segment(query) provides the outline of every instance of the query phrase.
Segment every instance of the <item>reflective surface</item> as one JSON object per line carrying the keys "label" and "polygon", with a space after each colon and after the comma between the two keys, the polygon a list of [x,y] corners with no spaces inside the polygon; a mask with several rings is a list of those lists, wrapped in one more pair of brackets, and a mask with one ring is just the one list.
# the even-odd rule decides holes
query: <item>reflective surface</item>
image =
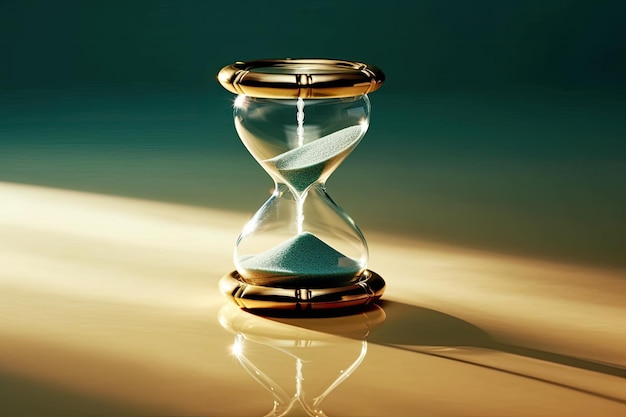
{"label": "reflective surface", "polygon": [[306,320],[252,316],[231,306],[219,293],[217,281],[230,266],[230,246],[246,216],[228,212],[15,184],[0,183],[0,379],[3,408],[11,415],[73,415],[234,416],[318,410],[328,415],[363,416],[395,415],[468,416],[623,415],[626,409],[625,333],[622,272],[494,255],[383,235],[371,236],[372,266],[391,280],[381,307],[353,317]]}

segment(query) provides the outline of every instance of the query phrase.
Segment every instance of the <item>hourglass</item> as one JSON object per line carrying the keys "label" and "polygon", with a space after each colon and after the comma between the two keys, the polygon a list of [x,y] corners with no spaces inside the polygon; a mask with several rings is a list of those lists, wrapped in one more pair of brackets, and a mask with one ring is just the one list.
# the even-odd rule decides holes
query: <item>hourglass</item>
{"label": "hourglass", "polygon": [[274,181],[275,185],[272,195],[245,226],[237,241],[234,253],[235,270],[220,280],[220,288],[244,309],[321,310],[368,305],[381,297],[386,284],[379,275],[367,269],[368,251],[364,236],[354,222],[327,194],[325,184],[330,175],[355,148],[368,129],[370,117],[370,104],[367,94],[378,89],[384,81],[384,75],[377,67],[356,62],[320,59],[286,59],[240,62],[224,67],[217,76],[222,86],[237,96],[234,102],[234,121],[237,132],[246,148]]}

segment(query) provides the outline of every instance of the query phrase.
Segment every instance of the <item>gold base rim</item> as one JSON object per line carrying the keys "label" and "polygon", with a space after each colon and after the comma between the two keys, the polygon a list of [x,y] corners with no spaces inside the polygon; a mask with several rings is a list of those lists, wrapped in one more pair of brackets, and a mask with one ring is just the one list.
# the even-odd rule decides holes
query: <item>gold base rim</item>
{"label": "gold base rim", "polygon": [[384,292],[386,284],[381,276],[370,270],[365,270],[359,277],[349,284],[340,287],[318,288],[285,288],[273,286],[265,286],[249,284],[237,271],[233,271],[221,278],[219,285],[222,292],[243,309],[293,312],[328,311],[343,309],[352,309],[364,307],[373,303],[380,299]]}

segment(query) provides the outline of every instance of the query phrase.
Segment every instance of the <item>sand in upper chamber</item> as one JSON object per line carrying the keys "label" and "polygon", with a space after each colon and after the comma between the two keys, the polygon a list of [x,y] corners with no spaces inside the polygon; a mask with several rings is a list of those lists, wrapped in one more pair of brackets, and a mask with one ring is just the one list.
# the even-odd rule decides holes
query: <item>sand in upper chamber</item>
{"label": "sand in upper chamber", "polygon": [[263,161],[273,165],[287,182],[300,193],[310,185],[319,179],[325,168],[337,158],[344,156],[362,136],[364,128],[358,125],[348,127],[296,148],[283,153],[273,158]]}
{"label": "sand in upper chamber", "polygon": [[319,283],[331,281],[348,281],[361,271],[362,267],[359,262],[339,252],[309,232],[304,232],[289,239],[277,246],[259,254],[247,257],[240,261],[241,272],[245,279],[257,280],[269,279],[273,277],[293,277],[299,283],[313,284],[317,281]]}

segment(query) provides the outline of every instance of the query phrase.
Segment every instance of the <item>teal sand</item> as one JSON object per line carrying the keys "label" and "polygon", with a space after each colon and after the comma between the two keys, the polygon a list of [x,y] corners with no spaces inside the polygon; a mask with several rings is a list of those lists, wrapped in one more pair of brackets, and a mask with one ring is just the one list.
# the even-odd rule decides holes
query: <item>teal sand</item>
{"label": "teal sand", "polygon": [[364,133],[363,127],[357,125],[348,127],[274,157],[265,161],[274,165],[285,180],[299,192],[303,191],[314,182],[318,180],[328,165],[334,160],[344,155],[353,148]]}
{"label": "teal sand", "polygon": [[[308,286],[320,286],[347,283],[364,269],[357,261],[342,254],[309,232],[305,232],[289,239],[277,246],[254,256],[244,257],[240,262],[238,269],[247,281],[254,284],[265,284],[274,278],[282,284],[295,283]],[[293,276],[293,280],[287,279]]]}

